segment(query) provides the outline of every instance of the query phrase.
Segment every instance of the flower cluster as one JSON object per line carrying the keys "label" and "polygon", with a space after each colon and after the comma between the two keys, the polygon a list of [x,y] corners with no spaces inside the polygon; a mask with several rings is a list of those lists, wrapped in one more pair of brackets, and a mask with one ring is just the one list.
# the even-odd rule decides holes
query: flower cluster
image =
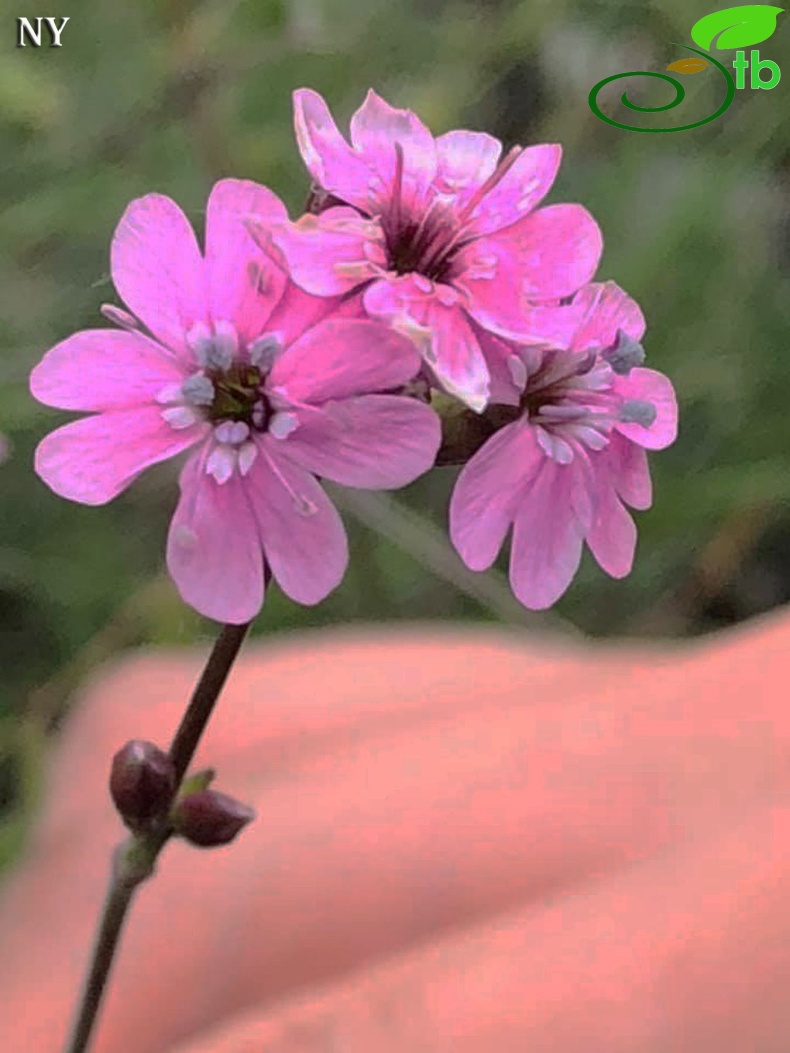
{"label": "flower cluster", "polygon": [[461,557],[474,570],[490,566],[512,525],[511,583],[518,598],[529,607],[548,607],[568,588],[585,540],[603,569],[617,577],[629,572],[636,530],[623,504],[646,509],[652,500],[645,453],[674,441],[677,407],[667,378],[642,366],[644,322],[637,306],[613,283],[592,284],[601,251],[601,232],[581,205],[539,205],[553,184],[562,153],[556,144],[514,149],[501,158],[501,143],[487,134],[456,130],[435,138],[411,111],[392,108],[372,91],[351,120],[351,143],[342,138],[321,96],[303,89],[294,96],[298,146],[314,182],[306,214],[293,223],[275,194],[252,182],[228,179],[216,184],[208,201],[203,252],[183,212],[168,198],[153,193],[130,204],[114,235],[111,254],[113,283],[129,311],[107,304],[102,311],[115,328],[81,331],[51,349],[31,374],[32,393],[46,405],[91,413],[47,435],[36,452],[36,471],[55,493],[96,506],[115,497],[147,466],[189,450],[167,544],[167,566],[183,598],[205,615],[229,623],[244,623],[259,611],[269,575],[298,603],[317,604],[341,581],[348,559],[345,531],[319,480],[372,489],[403,487],[433,466],[443,443],[439,407],[452,398],[484,427],[484,438],[461,470],[450,506],[450,535]]}

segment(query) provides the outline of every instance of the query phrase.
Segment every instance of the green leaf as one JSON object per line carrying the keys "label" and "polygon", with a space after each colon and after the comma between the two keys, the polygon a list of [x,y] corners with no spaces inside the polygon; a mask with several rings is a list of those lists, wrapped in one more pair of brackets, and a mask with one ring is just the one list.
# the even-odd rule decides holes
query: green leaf
{"label": "green leaf", "polygon": [[716,49],[734,49],[747,47],[766,41],[775,32],[778,14],[784,10],[776,6],[766,5],[742,5],[714,12],[697,21],[692,28],[691,35],[694,42],[709,51],[716,37]]}

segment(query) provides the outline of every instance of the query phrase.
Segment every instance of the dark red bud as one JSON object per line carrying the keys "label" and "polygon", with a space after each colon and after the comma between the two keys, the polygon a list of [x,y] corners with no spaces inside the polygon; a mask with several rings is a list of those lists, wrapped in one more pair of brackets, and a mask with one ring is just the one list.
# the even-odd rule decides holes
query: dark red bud
{"label": "dark red bud", "polygon": [[167,813],[175,788],[175,774],[172,762],[167,754],[154,744],[143,740],[130,740],[115,754],[112,763],[109,785],[112,798],[126,825],[133,829],[144,827],[153,820]]}
{"label": "dark red bud", "polygon": [[211,847],[229,844],[237,835],[256,815],[253,809],[229,796],[210,788],[180,798],[171,812],[171,820],[178,834],[195,846]]}

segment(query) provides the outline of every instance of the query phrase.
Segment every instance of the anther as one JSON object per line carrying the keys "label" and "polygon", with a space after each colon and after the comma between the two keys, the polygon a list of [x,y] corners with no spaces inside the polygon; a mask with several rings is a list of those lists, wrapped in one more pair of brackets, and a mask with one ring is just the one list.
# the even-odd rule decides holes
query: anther
{"label": "anther", "polygon": [[654,404],[646,400],[638,399],[632,399],[624,402],[620,411],[620,421],[623,423],[636,423],[648,429],[655,421],[657,414],[657,410]]}
{"label": "anther", "polygon": [[602,352],[602,356],[609,364],[615,373],[619,375],[628,375],[632,368],[641,366],[645,360],[645,351],[642,345],[622,330],[618,328],[616,342],[612,347]]}

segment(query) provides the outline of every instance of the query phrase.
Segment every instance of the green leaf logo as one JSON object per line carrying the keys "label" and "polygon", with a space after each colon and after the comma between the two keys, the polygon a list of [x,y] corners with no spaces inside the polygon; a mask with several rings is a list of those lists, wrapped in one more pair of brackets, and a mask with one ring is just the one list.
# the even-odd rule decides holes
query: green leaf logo
{"label": "green leaf logo", "polygon": [[743,5],[729,8],[709,14],[695,23],[691,31],[691,36],[694,42],[709,51],[716,37],[716,49],[736,49],[749,47],[767,40],[775,32],[778,15],[784,10],[778,6],[762,5]]}

